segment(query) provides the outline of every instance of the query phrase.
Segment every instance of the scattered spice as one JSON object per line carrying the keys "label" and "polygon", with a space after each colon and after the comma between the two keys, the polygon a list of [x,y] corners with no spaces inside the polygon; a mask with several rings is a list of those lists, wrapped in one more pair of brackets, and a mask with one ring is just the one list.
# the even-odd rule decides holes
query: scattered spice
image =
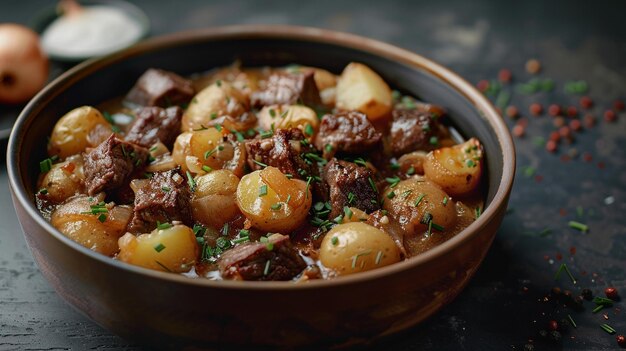
{"label": "scattered spice", "polygon": [[577,119],[573,119],[569,124],[570,129],[575,131],[579,131],[582,130],[582,123]]}
{"label": "scattered spice", "polygon": [[520,138],[524,136],[525,134],[525,128],[523,125],[519,124],[518,124],[513,127],[512,132],[514,136]]}
{"label": "scattered spice", "polygon": [[606,122],[613,122],[615,121],[617,117],[616,113],[612,110],[606,110],[603,115]]}
{"label": "scattered spice", "polygon": [[553,125],[555,128],[559,128],[565,125],[565,119],[561,116],[556,116],[553,121]]}
{"label": "scattered spice", "polygon": [[619,335],[615,337],[618,344],[621,348],[626,348],[626,337],[623,335]]}
{"label": "scattered spice", "polygon": [[605,294],[607,297],[608,298],[612,300],[617,300],[619,295],[617,289],[613,287],[607,287],[605,290]]}
{"label": "scattered spice", "polygon": [[590,114],[586,114],[583,119],[584,123],[586,128],[590,128],[594,126],[595,124],[595,118],[594,116]]}
{"label": "scattered spice", "polygon": [[535,59],[531,59],[526,62],[525,67],[526,71],[531,74],[536,74],[540,72],[541,70],[541,64],[539,60]]}
{"label": "scattered spice", "polygon": [[534,103],[530,105],[529,110],[532,115],[537,116],[541,115],[543,111],[543,107],[541,104],[537,103]]}
{"label": "scattered spice", "polygon": [[476,86],[478,90],[484,93],[488,90],[490,86],[489,81],[485,80],[480,80],[477,84]]}
{"label": "scattered spice", "polygon": [[578,115],[578,111],[576,107],[574,106],[569,106],[567,109],[567,115],[570,117],[576,117]]}
{"label": "scattered spice", "polygon": [[615,100],[613,104],[614,109],[618,111],[624,111],[625,107],[625,103],[621,100]]}
{"label": "scattered spice", "polygon": [[511,105],[506,108],[505,112],[508,117],[513,119],[519,116],[519,112],[516,106]]}
{"label": "scattered spice", "polygon": [[554,117],[555,117],[561,114],[561,107],[557,104],[551,104],[548,108],[548,114]]}
{"label": "scattered spice", "polygon": [[579,102],[581,107],[585,109],[590,109],[593,105],[593,101],[591,98],[587,96],[584,96],[580,98]]}
{"label": "scattered spice", "polygon": [[554,140],[549,140],[546,144],[546,150],[552,153],[555,153],[557,150],[558,145],[557,144]]}
{"label": "scattered spice", "polygon": [[505,83],[506,83],[510,82],[512,78],[512,74],[510,70],[508,69],[501,69],[498,74],[498,78],[500,82]]}

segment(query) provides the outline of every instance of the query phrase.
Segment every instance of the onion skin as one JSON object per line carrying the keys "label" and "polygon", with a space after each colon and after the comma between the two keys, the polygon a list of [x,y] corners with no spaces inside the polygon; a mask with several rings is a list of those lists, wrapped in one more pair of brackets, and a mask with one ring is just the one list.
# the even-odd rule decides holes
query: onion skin
{"label": "onion skin", "polygon": [[0,24],[0,103],[5,104],[16,104],[24,102],[33,97],[45,84],[48,77],[49,65],[47,57],[41,48],[38,35],[30,29],[21,25],[15,24]]}

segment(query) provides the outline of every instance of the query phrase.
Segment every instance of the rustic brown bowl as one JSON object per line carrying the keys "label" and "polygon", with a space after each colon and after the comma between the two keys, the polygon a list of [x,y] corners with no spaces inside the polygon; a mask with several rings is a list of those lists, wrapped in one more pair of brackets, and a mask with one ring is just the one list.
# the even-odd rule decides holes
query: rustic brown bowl
{"label": "rustic brown bowl", "polygon": [[[514,176],[515,155],[512,140],[505,125],[490,103],[472,86],[451,71],[423,57],[387,44],[353,35],[317,29],[286,26],[233,26],[175,34],[149,40],[112,56],[78,65],[51,83],[28,104],[17,121],[8,145],[8,170],[13,199],[27,242],[42,273],[64,299],[97,323],[129,340],[164,349],[210,349],[223,346],[286,347],[339,347],[365,343],[410,327],[430,316],[454,298],[469,281],[487,252],[504,215]],[[126,264],[92,252],[62,235],[39,214],[33,200],[38,172],[38,161],[45,158],[45,141],[59,117],[76,106],[94,104],[125,93],[144,70],[151,66],[188,74],[232,63],[237,58],[245,65],[281,65],[296,63],[322,67],[338,73],[349,61],[360,61],[370,66],[395,87],[447,108],[456,127],[466,136],[476,136],[483,142],[487,157],[487,205],[480,218],[455,237],[426,253],[388,267],[329,281],[313,281],[308,283],[212,281],[153,271]]]}

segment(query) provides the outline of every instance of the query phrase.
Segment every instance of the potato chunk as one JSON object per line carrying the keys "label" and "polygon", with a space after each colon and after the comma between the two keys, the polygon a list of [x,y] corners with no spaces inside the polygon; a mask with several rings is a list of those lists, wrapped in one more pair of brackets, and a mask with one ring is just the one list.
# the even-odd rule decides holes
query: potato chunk
{"label": "potato chunk", "polygon": [[83,106],[74,109],[64,115],[56,124],[52,132],[48,146],[48,155],[58,155],[61,159],[85,151],[86,147],[90,145],[90,133],[104,134],[107,132],[112,133],[111,126],[96,108],[89,106]]}
{"label": "potato chunk", "polygon": [[192,211],[194,219],[207,226],[215,228],[221,228],[225,223],[234,219],[240,212],[235,199],[239,178],[230,171],[226,170],[216,170],[205,175],[195,178],[196,188],[191,203]]}
{"label": "potato chunk", "polygon": [[392,264],[400,261],[401,257],[399,248],[388,234],[377,228],[361,222],[352,222],[348,223],[340,224],[330,230],[323,239],[320,249],[320,260],[324,266],[332,270],[338,275],[346,275],[370,270]]}
{"label": "potato chunk", "polygon": [[117,257],[120,260],[135,265],[155,270],[179,273],[188,272],[193,266],[199,254],[199,246],[192,229],[184,225],[175,225],[166,229],[156,229],[150,233],[137,236],[127,233],[119,239],[120,252]]}
{"label": "potato chunk", "polygon": [[354,62],[346,66],[339,79],[336,89],[336,107],[343,110],[356,110],[366,114],[371,121],[374,121],[389,114],[392,107],[392,97],[390,88],[384,80],[375,72],[367,66],[363,64]]}
{"label": "potato chunk", "polygon": [[218,81],[201,91],[193,98],[182,118],[182,132],[194,130],[208,126],[211,120],[224,116],[238,117],[249,109],[249,102],[247,96],[227,82]]}
{"label": "potato chunk", "polygon": [[237,204],[242,212],[257,228],[270,232],[288,233],[300,226],[306,218],[312,202],[312,194],[304,181],[287,178],[278,168],[268,167],[248,174],[242,178],[237,189]]}
{"label": "potato chunk", "polygon": [[481,144],[477,139],[473,138],[464,143],[450,147],[440,148],[429,153],[427,156],[423,166],[425,176],[440,186],[449,194],[455,196],[465,195],[476,189],[479,184],[482,173],[483,153]]}
{"label": "potato chunk", "polygon": [[271,106],[266,106],[262,108],[258,115],[259,123],[259,127],[264,130],[297,128],[301,130],[308,139],[312,138],[318,131],[320,122],[315,111],[307,106],[299,105],[275,105]]}

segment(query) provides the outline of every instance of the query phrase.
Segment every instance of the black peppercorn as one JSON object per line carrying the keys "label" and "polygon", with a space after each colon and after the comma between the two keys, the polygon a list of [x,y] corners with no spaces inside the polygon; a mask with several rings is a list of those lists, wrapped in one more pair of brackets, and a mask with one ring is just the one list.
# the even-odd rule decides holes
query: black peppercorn
{"label": "black peppercorn", "polygon": [[589,289],[583,289],[581,294],[584,299],[589,301],[592,300],[593,296],[593,294],[591,290]]}

